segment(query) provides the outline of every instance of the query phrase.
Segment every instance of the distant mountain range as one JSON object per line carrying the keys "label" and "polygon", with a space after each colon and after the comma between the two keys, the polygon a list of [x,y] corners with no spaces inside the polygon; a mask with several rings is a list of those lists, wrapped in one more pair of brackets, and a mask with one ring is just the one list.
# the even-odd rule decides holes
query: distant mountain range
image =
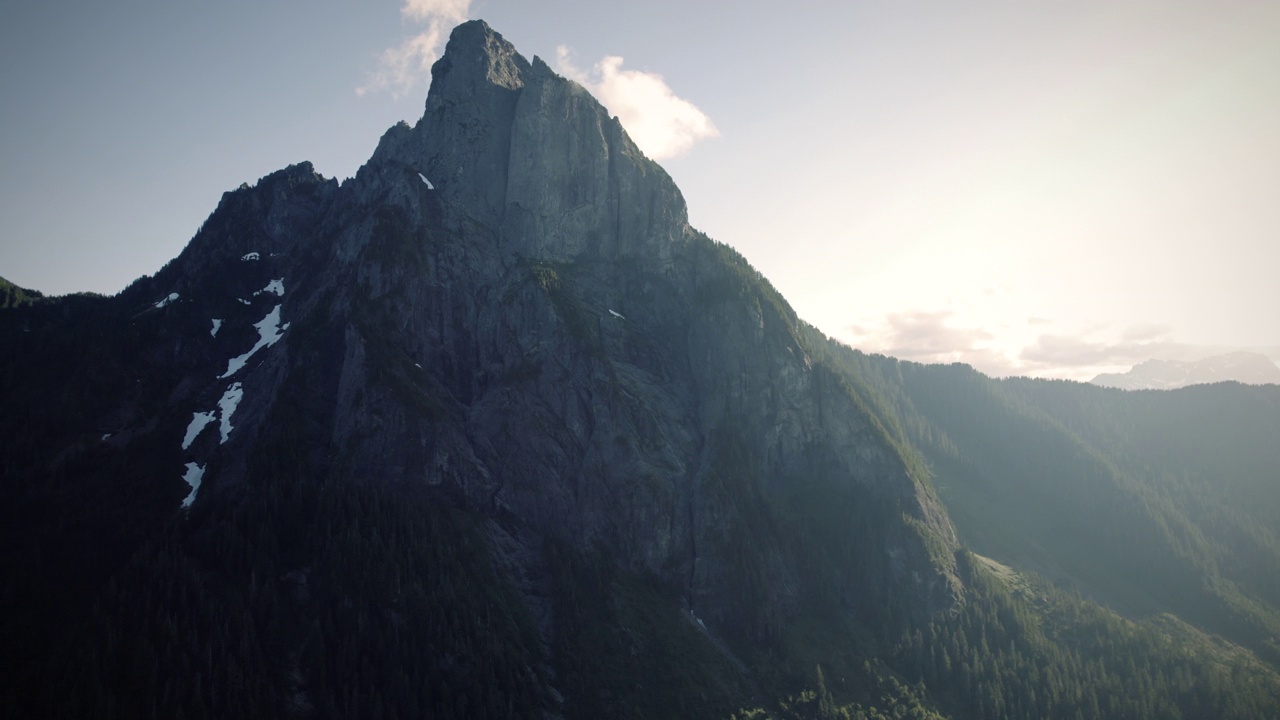
{"label": "distant mountain range", "polygon": [[1192,385],[1231,381],[1254,385],[1280,384],[1280,368],[1266,356],[1251,352],[1233,352],[1190,362],[1152,359],[1135,366],[1126,373],[1106,373],[1096,376],[1091,382],[1096,385],[1130,390],[1149,389],[1174,389]]}

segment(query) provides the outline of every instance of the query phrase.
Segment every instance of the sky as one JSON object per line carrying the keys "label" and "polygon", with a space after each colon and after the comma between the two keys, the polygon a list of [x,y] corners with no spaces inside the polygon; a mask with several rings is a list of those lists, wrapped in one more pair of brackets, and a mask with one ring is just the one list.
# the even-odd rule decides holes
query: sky
{"label": "sky", "polygon": [[1243,348],[1280,360],[1280,10],[1278,2],[1145,0],[794,2],[518,2],[514,0],[290,0],[195,3],[124,0],[118,3],[2,3],[0,11],[0,277],[49,294],[89,291],[112,294],[176,256],[226,191],[305,159],[326,177],[352,177],[390,125],[421,116],[433,62],[457,21],[482,17],[527,57],[537,56],[593,92],[681,186],[693,226],[741,251],[810,323],[851,346],[922,362],[966,362],[994,376],[1025,375],[1083,380],[1154,358],[1186,360]]}

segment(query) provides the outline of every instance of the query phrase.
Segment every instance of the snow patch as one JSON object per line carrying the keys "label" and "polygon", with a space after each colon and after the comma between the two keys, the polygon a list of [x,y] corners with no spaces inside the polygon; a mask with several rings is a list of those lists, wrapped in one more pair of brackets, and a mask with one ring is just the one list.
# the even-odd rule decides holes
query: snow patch
{"label": "snow patch", "polygon": [[258,252],[250,252],[242,256],[241,261],[254,261],[259,260],[260,256]]}
{"label": "snow patch", "polygon": [[167,297],[155,303],[154,307],[158,309],[163,308],[180,298],[179,294],[175,292],[169,294]]}
{"label": "snow patch", "polygon": [[202,481],[204,472],[204,468],[195,462],[190,462],[186,464],[186,470],[183,479],[190,486],[191,490],[182,503],[182,508],[189,508],[195,499]]}
{"label": "snow patch", "polygon": [[231,418],[243,396],[243,388],[241,382],[235,382],[225,391],[218,403],[220,411],[220,430],[221,436],[220,445],[228,440],[230,432],[234,429],[231,423]]}
{"label": "snow patch", "polygon": [[614,317],[618,319],[625,320],[625,317],[621,314],[611,309],[608,309],[608,312]]}
{"label": "snow patch", "polygon": [[434,186],[432,184],[422,173],[418,173],[418,175],[422,181],[427,187],[430,190],[434,190]]}
{"label": "snow patch", "polygon": [[182,445],[182,450],[187,450],[205,427],[215,419],[215,414],[211,411],[209,412],[196,412],[188,426]]}
{"label": "snow patch", "polygon": [[229,361],[227,370],[218,379],[229,377],[241,369],[250,358],[261,349],[275,344],[280,338],[283,332],[288,329],[289,323],[280,324],[280,305],[276,305],[262,320],[255,324],[260,336],[258,342],[247,352]]}
{"label": "snow patch", "polygon": [[245,305],[250,305],[251,303],[250,301],[242,298],[237,298],[237,300],[241,303]]}
{"label": "snow patch", "polygon": [[273,293],[283,298],[284,292],[283,278],[272,280],[261,290],[255,292],[254,295],[255,296],[265,293]]}
{"label": "snow patch", "polygon": [[216,319],[212,319],[212,323],[211,336],[216,337],[217,334],[222,324],[223,320],[214,318]]}
{"label": "snow patch", "polygon": [[107,440],[112,436],[112,433],[107,433],[102,435],[101,440],[105,442]]}

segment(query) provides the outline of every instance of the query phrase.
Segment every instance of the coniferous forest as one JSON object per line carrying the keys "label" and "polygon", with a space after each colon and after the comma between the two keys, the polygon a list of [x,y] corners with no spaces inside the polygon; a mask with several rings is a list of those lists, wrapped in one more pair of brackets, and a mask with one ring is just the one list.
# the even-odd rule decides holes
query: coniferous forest
{"label": "coniferous forest", "polygon": [[[431,489],[362,483],[359,469],[328,464],[325,449],[305,446],[305,389],[294,386],[277,406],[273,433],[253,451],[246,481],[169,520],[154,534],[137,533],[128,517],[148,511],[145,493],[96,495],[92,483],[147,472],[148,454],[100,450],[36,484],[16,475],[21,454],[41,455],[39,435],[14,444],[5,466],[5,652],[14,677],[0,700],[8,717],[525,717],[556,707],[565,717],[910,718],[1273,717],[1280,703],[1275,655],[1277,542],[1266,520],[1276,508],[1276,446],[1263,442],[1280,415],[1277,389],[1224,385],[1165,392],[1124,392],[1060,382],[988,379],[963,366],[920,366],[817,342],[813,341],[929,470],[965,544],[956,566],[967,592],[963,604],[923,624],[888,613],[882,626],[860,627],[824,601],[767,634],[730,628],[713,640],[683,608],[677,586],[622,566],[606,552],[589,555],[557,542],[544,547],[545,577],[516,577],[495,562],[484,525],[492,520]],[[744,511],[735,543],[790,523],[814,533],[801,553],[825,553],[841,541],[831,516],[850,518],[830,501],[782,491],[767,499],[766,512]],[[752,448],[729,438],[720,467],[725,492],[760,492]],[[549,586],[540,607],[519,600],[530,582]],[[753,551],[743,548],[744,591],[752,587]],[[551,643],[538,628],[559,627]]]}

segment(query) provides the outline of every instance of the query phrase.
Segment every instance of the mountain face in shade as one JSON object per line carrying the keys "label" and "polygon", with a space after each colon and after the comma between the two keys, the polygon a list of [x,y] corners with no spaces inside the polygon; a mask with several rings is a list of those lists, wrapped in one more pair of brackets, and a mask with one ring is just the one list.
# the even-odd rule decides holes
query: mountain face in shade
{"label": "mountain face in shade", "polygon": [[[421,121],[389,129],[358,176],[340,185],[301,163],[228,193],[176,260],[112,298],[34,309],[30,338],[6,327],[4,384],[21,413],[5,418],[7,437],[22,437],[8,475],[32,486],[50,520],[65,514],[93,518],[64,543],[63,568],[83,564],[84,543],[101,543],[102,561],[89,574],[57,579],[85,589],[122,570],[163,528],[234,525],[250,505],[272,516],[322,501],[284,498],[279,485],[294,477],[303,496],[330,485],[351,493],[397,493],[461,524],[504,612],[531,635],[517,659],[534,702],[553,705],[554,648],[580,639],[563,627],[561,570],[576,578],[597,566],[637,587],[656,588],[651,610],[675,627],[675,638],[732,669],[739,661],[731,649],[782,637],[799,618],[837,609],[874,637],[905,623],[923,623],[961,602],[954,531],[921,471],[866,406],[850,379],[812,359],[793,311],[738,255],[690,228],[680,191],[588,93],[535,58],[530,64],[482,21],[457,27],[432,74],[432,89]],[[314,603],[342,603],[351,578],[334,575],[330,534],[311,527],[272,541],[270,582],[292,577]],[[300,707],[325,705],[314,697],[316,666],[298,667]],[[233,562],[214,570],[214,585],[232,585],[252,570]],[[415,590],[401,587],[385,600],[409,615]],[[306,645],[300,641],[279,647],[281,664]],[[99,512],[130,516],[127,525],[98,520]],[[53,589],[33,582],[29,604]]]}
{"label": "mountain face in shade", "polygon": [[1195,361],[1148,360],[1123,373],[1100,374],[1091,381],[1095,385],[1131,390],[1148,389],[1172,389],[1193,385],[1232,381],[1255,385],[1270,384],[1280,384],[1280,368],[1266,356],[1250,352],[1232,352]]}
{"label": "mountain face in shade", "polygon": [[[300,162],[226,194],[178,258],[114,296],[46,297],[13,287],[0,314],[0,438],[1,654],[14,677],[0,693],[0,717],[762,717],[1079,717],[1260,716],[1280,702],[1275,671],[1246,649],[1205,645],[1197,628],[1142,626],[1002,563],[1022,548],[1037,567],[1059,570],[1080,536],[1162,543],[1171,513],[1102,472],[1132,454],[1066,428],[1071,418],[952,368],[928,368],[850,351],[808,326],[741,256],[690,227],[680,191],[590,95],[476,20],[453,30],[418,124],[391,127],[356,176],[339,184]],[[985,492],[1023,509],[1057,496],[1068,510],[1113,507],[1104,534],[1075,517],[1050,525],[1025,548]],[[1245,618],[1227,632],[1270,633],[1276,574],[1262,572],[1219,599]],[[1228,505],[1196,532],[1248,538],[1249,562],[1270,563],[1273,542],[1256,517]],[[1266,453],[1239,452],[1253,511],[1270,506]],[[957,515],[993,560],[963,550],[932,477],[964,503]],[[1245,571],[1205,559],[1185,585],[1231,587]],[[1244,416],[1266,435],[1278,407],[1265,395]],[[1143,565],[1146,555],[1120,552],[1126,565],[1104,565],[1100,578]],[[1042,458],[1074,458],[1065,480],[1040,468]],[[1160,554],[1162,579],[1185,568],[1181,554]],[[1098,415],[1113,421],[1134,409],[1104,407]],[[1100,477],[1073,484],[1075,467]]]}

